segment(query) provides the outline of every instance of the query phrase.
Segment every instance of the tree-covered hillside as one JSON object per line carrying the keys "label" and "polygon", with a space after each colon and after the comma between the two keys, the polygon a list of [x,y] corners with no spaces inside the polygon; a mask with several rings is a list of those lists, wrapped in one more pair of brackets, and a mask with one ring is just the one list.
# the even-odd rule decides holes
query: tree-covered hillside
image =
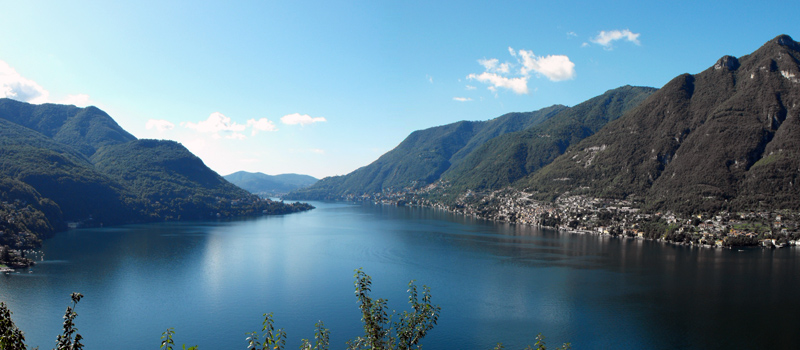
{"label": "tree-covered hillside", "polygon": [[486,142],[481,146],[471,151],[462,162],[451,167],[442,175],[442,179],[449,182],[453,189],[466,190],[490,190],[505,187],[545,166],[564,153],[569,146],[595,133],[607,123],[616,119],[629,110],[638,105],[657,89],[646,87],[624,86],[607,92],[573,107],[564,109],[548,120],[520,131],[502,134]]}
{"label": "tree-covered hillside", "polygon": [[548,120],[566,107],[558,104],[538,111],[523,113],[510,113],[488,121],[463,121],[413,132],[395,148],[382,156],[374,162],[347,175],[326,178],[307,188],[290,193],[287,198],[315,199],[338,198],[345,195],[359,195],[365,193],[381,192],[385,189],[399,189],[423,186],[438,180],[445,171],[462,160],[472,151],[498,135],[525,129]]}
{"label": "tree-covered hillside", "polygon": [[0,213],[5,222],[0,227],[0,245],[11,245],[17,247],[35,247],[47,234],[66,228],[68,223],[81,226],[108,225],[147,221],[210,218],[269,213],[274,214],[308,210],[311,206],[262,200],[226,181],[180,144],[170,141],[138,140],[121,128],[110,116],[95,107],[82,108],[53,104],[34,105],[7,99],[0,99]]}

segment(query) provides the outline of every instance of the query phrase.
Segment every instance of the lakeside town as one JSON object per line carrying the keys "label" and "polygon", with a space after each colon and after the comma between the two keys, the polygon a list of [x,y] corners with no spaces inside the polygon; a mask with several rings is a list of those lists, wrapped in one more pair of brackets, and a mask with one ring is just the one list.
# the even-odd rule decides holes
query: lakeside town
{"label": "lakeside town", "polygon": [[556,229],[562,231],[655,240],[677,244],[714,248],[727,248],[749,246],[759,246],[767,248],[780,248],[792,245],[800,245],[800,213],[785,210],[736,212],[721,211],[713,214],[682,215],[671,211],[646,212],[627,200],[603,199],[577,195],[563,195],[551,203],[534,200],[532,194],[510,188],[484,193],[466,191],[449,204],[437,199],[447,185],[436,183],[421,189],[388,190],[383,192],[343,198],[349,201],[367,201],[392,205],[436,208],[459,214],[492,221],[528,225]]}

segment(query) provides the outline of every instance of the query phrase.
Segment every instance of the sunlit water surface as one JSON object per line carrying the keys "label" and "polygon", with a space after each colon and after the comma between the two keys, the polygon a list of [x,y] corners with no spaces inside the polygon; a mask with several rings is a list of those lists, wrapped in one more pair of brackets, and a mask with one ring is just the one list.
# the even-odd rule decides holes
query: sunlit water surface
{"label": "sunlit water surface", "polygon": [[345,341],[363,333],[353,287],[354,269],[361,267],[373,278],[373,296],[388,298],[391,309],[407,310],[407,284],[412,279],[431,288],[434,302],[443,308],[439,322],[422,343],[426,349],[489,349],[501,341],[510,350],[534,343],[536,334],[542,332],[551,346],[571,341],[574,349],[672,349],[797,348],[800,343],[800,277],[800,252],[796,248],[728,250],[700,249],[646,241],[560,233],[528,227],[489,223],[429,209],[368,205],[316,203],[317,209],[305,213],[228,222],[167,223],[66,231],[44,243],[45,260],[28,272],[0,275],[0,298],[10,306],[18,326],[25,332],[29,345],[53,348],[71,292],[82,292],[85,296],[78,306],[77,326],[88,349],[158,349],[162,332],[173,326],[177,344],[200,345],[200,349],[245,349],[245,334],[260,329],[264,313],[273,312],[276,324],[288,333],[287,349],[297,348],[301,338],[313,338],[314,324],[321,319],[332,332],[333,348],[343,348]]}

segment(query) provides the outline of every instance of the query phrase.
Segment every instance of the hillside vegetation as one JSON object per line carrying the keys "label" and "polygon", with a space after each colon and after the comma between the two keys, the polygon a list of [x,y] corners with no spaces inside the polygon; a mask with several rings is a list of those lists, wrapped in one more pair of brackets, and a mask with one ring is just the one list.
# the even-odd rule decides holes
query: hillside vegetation
{"label": "hillside vegetation", "polygon": [[451,186],[450,191],[495,189],[508,185],[548,164],[565,151],[568,146],[594,133],[609,121],[617,119],[626,111],[634,107],[656,90],[652,88],[626,86],[613,90],[573,107],[556,105],[532,112],[522,113],[510,113],[488,121],[463,121],[413,132],[394,149],[381,156],[378,160],[347,175],[326,178],[307,188],[292,192],[286,197],[300,199],[333,199],[412,188],[417,189],[444,179]]}
{"label": "hillside vegetation", "polygon": [[243,215],[285,213],[310,209],[308,205],[283,203],[260,199],[226,181],[180,144],[172,141],[138,140],[120,127],[110,116],[95,107],[82,108],[53,104],[34,105],[7,99],[0,99],[0,223],[0,244],[18,248],[35,247],[49,234],[66,228],[68,223],[75,226],[96,226],[159,220],[202,219]]}

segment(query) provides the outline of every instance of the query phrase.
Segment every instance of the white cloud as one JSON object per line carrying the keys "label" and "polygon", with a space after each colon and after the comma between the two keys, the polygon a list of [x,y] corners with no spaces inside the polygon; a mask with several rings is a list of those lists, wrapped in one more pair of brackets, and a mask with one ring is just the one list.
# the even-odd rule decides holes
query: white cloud
{"label": "white cloud", "polygon": [[636,45],[640,45],[640,41],[638,39],[641,33],[634,33],[627,29],[621,31],[619,30],[605,31],[601,31],[597,37],[590,39],[591,42],[598,44],[607,48],[611,48],[613,42],[619,40],[624,40],[635,43]]}
{"label": "white cloud", "polygon": [[231,134],[224,137],[228,139],[233,139],[242,140],[246,139],[246,136],[240,133],[237,133],[235,132]]}
{"label": "white cloud", "polygon": [[472,98],[462,97],[453,97],[453,100],[461,102],[465,102],[472,101]]}
{"label": "white cloud", "polygon": [[498,59],[479,59],[478,62],[480,64],[484,67],[487,72],[508,74],[510,70],[510,65],[508,62],[500,64]]}
{"label": "white cloud", "polygon": [[466,84],[466,89],[469,90],[475,90],[476,88],[475,86],[467,85]]}
{"label": "white cloud", "polygon": [[0,98],[8,98],[24,102],[35,104],[49,103],[68,104],[74,105],[80,107],[85,107],[91,104],[89,95],[85,94],[80,94],[68,95],[65,99],[58,101],[51,101],[49,92],[33,80],[28,79],[22,76],[14,69],[4,61],[0,60]]}
{"label": "white cloud", "polygon": [[573,31],[569,31],[571,32],[567,32],[567,36],[570,37],[575,37],[579,36]]}
{"label": "white cloud", "polygon": [[5,97],[24,102],[39,104],[49,102],[49,92],[35,82],[29,79],[23,77],[4,61],[0,61],[0,97]]}
{"label": "white cloud", "polygon": [[281,122],[288,125],[294,125],[298,124],[302,125],[311,124],[319,122],[326,122],[327,120],[323,117],[312,118],[308,115],[302,115],[298,113],[294,113],[281,117]]}
{"label": "white cloud", "polygon": [[323,149],[319,149],[316,148],[308,150],[313,153],[320,154],[325,154],[325,151]]}
{"label": "white cloud", "polygon": [[426,75],[426,79],[431,83],[434,83],[433,77],[429,75]]}
{"label": "white cloud", "polygon": [[541,74],[545,76],[552,81],[560,81],[572,79],[575,77],[574,63],[570,61],[568,57],[564,55],[535,56],[532,51],[519,50],[518,54],[521,58],[523,67],[520,69],[520,73],[525,76],[529,75],[531,71]]}
{"label": "white cloud", "polygon": [[172,129],[176,126],[174,124],[166,120],[163,120],[151,119],[146,122],[146,126],[145,126],[147,130],[155,129],[159,132],[164,132]]}
{"label": "white cloud", "polygon": [[[527,85],[531,75],[544,76],[554,82],[572,79],[575,77],[575,65],[566,55],[535,56],[532,51],[522,50],[516,51],[509,46],[508,51],[510,55],[516,59],[516,63],[508,62],[500,63],[500,60],[495,58],[478,60],[479,64],[484,67],[484,72],[479,74],[474,73],[467,76],[468,80],[475,80],[490,85],[488,89],[495,92],[500,88],[508,89],[518,94],[526,94],[530,92]],[[474,89],[474,87],[467,85],[467,89]]]}
{"label": "white cloud", "polygon": [[251,119],[247,121],[247,126],[252,128],[252,135],[254,136],[259,131],[276,131],[278,130],[275,124],[271,121],[266,118],[261,118],[257,120],[255,119]]}
{"label": "white cloud", "polygon": [[504,88],[509,89],[518,94],[528,94],[528,89],[527,85],[528,77],[521,77],[509,78],[493,73],[485,72],[478,75],[474,74],[469,74],[468,79],[473,79],[483,83],[493,85],[488,88],[493,91],[496,91],[496,88]]}
{"label": "white cloud", "polygon": [[223,131],[240,132],[245,130],[246,125],[235,123],[228,117],[219,112],[212,113],[206,120],[195,123],[191,122],[182,122],[180,125],[184,127],[204,133],[217,133]]}

